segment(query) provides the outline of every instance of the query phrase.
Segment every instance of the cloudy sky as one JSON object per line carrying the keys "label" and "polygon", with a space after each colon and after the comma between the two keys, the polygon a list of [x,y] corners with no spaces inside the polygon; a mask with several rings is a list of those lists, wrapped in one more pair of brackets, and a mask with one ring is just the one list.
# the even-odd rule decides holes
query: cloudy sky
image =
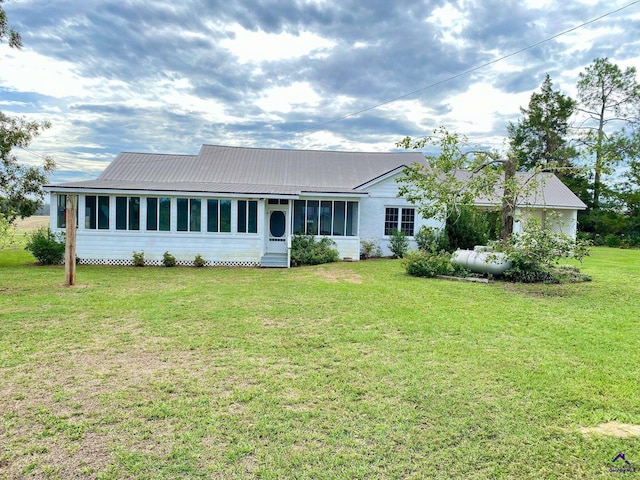
{"label": "cloudy sky", "polygon": [[[609,0],[234,0],[87,0],[10,0],[3,4],[11,26],[22,33],[24,48],[19,51],[0,43],[0,111],[37,120],[49,120],[54,126],[19,157],[24,162],[39,162],[42,155],[51,155],[59,164],[53,182],[95,178],[119,151],[196,154],[202,143],[239,146],[370,151],[391,151],[403,136],[424,136],[440,125],[465,134],[483,146],[501,147],[508,122],[518,120],[519,112],[549,72],[556,88],[573,95],[578,74],[597,57],[608,57],[622,67],[640,66],[640,2]],[[474,69],[619,9],[600,20],[498,62]]]}

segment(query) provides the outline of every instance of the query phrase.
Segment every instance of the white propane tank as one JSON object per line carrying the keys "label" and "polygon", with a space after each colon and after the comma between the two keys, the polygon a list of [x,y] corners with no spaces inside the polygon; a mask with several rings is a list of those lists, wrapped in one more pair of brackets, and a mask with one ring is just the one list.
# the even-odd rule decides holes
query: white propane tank
{"label": "white propane tank", "polygon": [[477,246],[472,250],[456,250],[452,256],[451,263],[463,266],[476,273],[488,273],[494,275],[501,275],[512,266],[512,262],[501,252],[493,252],[490,247],[482,246]]}

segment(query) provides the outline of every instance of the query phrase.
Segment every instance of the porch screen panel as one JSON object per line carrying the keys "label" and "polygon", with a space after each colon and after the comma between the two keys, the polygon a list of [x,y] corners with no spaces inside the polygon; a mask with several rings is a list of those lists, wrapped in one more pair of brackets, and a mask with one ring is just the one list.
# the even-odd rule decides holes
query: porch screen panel
{"label": "porch screen panel", "polygon": [[92,196],[85,196],[85,229],[96,229],[96,196],[90,195]]}
{"label": "porch screen panel", "polygon": [[248,201],[248,233],[257,233],[257,201]]}
{"label": "porch screen panel", "polygon": [[127,197],[116,197],[116,230],[126,230],[127,226]]}
{"label": "porch screen panel", "polygon": [[220,200],[220,232],[224,232],[226,233],[231,232],[231,200],[226,200],[222,199],[224,200]]}
{"label": "porch screen panel", "polygon": [[167,197],[161,197],[159,200],[159,213],[158,217],[159,229],[161,231],[170,231],[170,217],[171,199]]}
{"label": "porch screen panel", "polygon": [[358,222],[358,202],[347,202],[347,212],[346,235],[349,236],[357,236],[358,234],[357,230]]}
{"label": "porch screen panel", "polygon": [[189,202],[187,198],[178,198],[176,202],[177,206],[177,231],[187,231],[189,224]]}
{"label": "porch screen panel", "polygon": [[332,201],[322,201],[320,205],[320,235],[331,235],[332,229]]}
{"label": "porch screen panel", "polygon": [[146,230],[154,231],[158,229],[158,198],[147,198],[147,219]]}
{"label": "porch screen panel", "polygon": [[246,219],[247,211],[247,205],[245,200],[240,200],[236,203],[238,203],[238,208],[237,231],[240,233],[246,233],[247,225]]}
{"label": "porch screen panel", "polygon": [[294,200],[293,225],[293,232],[297,234],[304,234],[306,229],[305,228],[305,201],[301,200]]}
{"label": "porch screen panel", "polygon": [[201,231],[201,200],[193,198],[190,201],[190,218],[189,227],[190,231],[198,232]]}
{"label": "porch screen panel", "polygon": [[140,197],[129,197],[128,202],[128,207],[129,219],[128,224],[129,230],[140,230]]}
{"label": "porch screen panel", "polygon": [[207,199],[207,232],[219,232],[219,217],[218,212],[219,204],[217,199]]}
{"label": "porch screen panel", "polygon": [[335,201],[334,204],[333,229],[333,235],[338,236],[345,236],[345,222],[346,206],[346,202],[342,201]]}
{"label": "porch screen panel", "polygon": [[57,199],[58,199],[57,204],[57,228],[66,228],[66,205],[67,195],[58,194]]}
{"label": "porch screen panel", "polygon": [[97,203],[97,223],[98,229],[109,229],[109,196],[99,196]]}
{"label": "porch screen panel", "polygon": [[318,235],[319,219],[319,201],[315,200],[307,200],[307,229],[306,233],[310,235]]}

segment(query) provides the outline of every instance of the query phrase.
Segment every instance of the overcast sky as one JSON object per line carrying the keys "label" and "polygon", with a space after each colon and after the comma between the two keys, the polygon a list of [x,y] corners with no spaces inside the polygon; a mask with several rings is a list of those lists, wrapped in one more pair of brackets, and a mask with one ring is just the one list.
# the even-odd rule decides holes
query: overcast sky
{"label": "overcast sky", "polygon": [[[640,2],[582,28],[468,74],[463,73],[633,3],[629,0],[514,0],[234,0],[185,0],[168,2],[159,0],[10,0],[3,4],[11,26],[22,33],[24,48],[19,51],[0,43],[0,111],[51,122],[54,126],[19,157],[23,162],[39,162],[39,155],[51,155],[59,164],[53,182],[93,179],[121,151],[196,154],[202,143],[239,146],[372,151],[391,151],[403,136],[424,136],[440,125],[465,134],[483,146],[501,147],[509,120],[514,122],[549,72],[556,88],[574,96],[578,74],[596,58],[606,56],[622,67],[640,67]],[[374,109],[369,108],[418,90],[422,91]]]}

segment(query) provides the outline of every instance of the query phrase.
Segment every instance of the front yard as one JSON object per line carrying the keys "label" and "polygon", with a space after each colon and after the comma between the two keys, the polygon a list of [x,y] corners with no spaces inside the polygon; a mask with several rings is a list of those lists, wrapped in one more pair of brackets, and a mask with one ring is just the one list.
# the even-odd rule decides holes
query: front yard
{"label": "front yard", "polygon": [[[64,267],[36,267],[28,254],[18,250],[0,250],[0,478],[350,478],[616,478],[640,475],[640,437],[626,435],[610,423],[606,435],[588,430],[607,422],[640,425],[640,251],[597,248],[585,261],[584,272],[594,277],[591,283],[564,285],[479,284],[407,277],[397,260],[340,263],[294,269],[78,267],[76,288],[64,288]],[[631,465],[612,460],[622,451]],[[636,473],[619,473],[624,466]]]}

